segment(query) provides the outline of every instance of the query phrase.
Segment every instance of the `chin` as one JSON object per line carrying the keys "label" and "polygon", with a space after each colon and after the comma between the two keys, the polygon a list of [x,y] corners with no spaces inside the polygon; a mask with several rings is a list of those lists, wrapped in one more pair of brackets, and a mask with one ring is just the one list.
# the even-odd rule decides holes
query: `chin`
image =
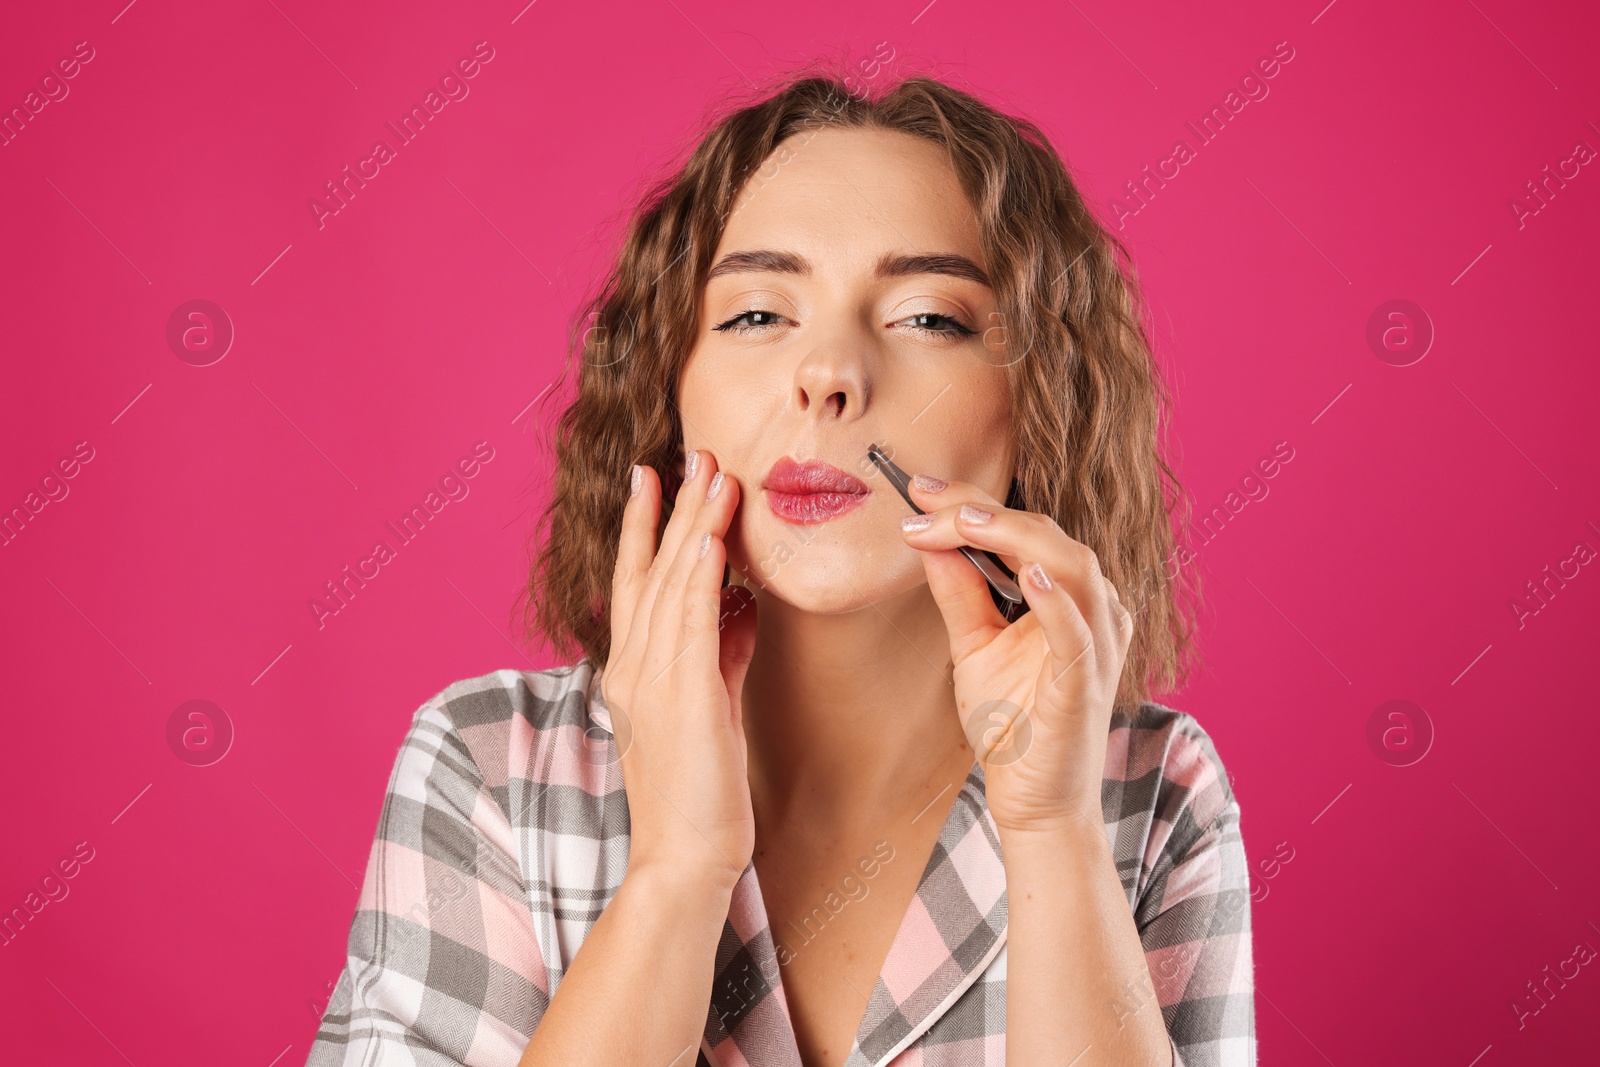
{"label": "chin", "polygon": [[778,523],[780,531],[764,530],[753,543],[773,545],[772,550],[753,560],[744,552],[730,554],[730,561],[746,585],[807,613],[836,614],[861,610],[927,583],[925,574],[917,556],[895,537],[889,544],[864,544],[859,536],[850,543],[838,543],[823,527],[798,527]]}
{"label": "chin", "polygon": [[869,592],[826,582],[803,582],[787,581],[780,575],[775,581],[767,583],[763,592],[802,612],[821,615],[844,614],[868,608],[877,599]]}

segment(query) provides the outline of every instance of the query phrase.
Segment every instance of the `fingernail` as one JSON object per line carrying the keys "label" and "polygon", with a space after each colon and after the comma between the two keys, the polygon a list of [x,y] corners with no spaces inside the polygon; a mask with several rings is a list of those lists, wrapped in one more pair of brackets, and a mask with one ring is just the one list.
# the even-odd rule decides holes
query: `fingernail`
{"label": "fingernail", "polygon": [[638,464],[634,464],[631,469],[630,480],[630,498],[636,496],[642,486],[642,469]]}
{"label": "fingernail", "polygon": [[1039,562],[1033,562],[1028,569],[1030,579],[1037,588],[1047,591],[1052,588],[1053,583]]}
{"label": "fingernail", "polygon": [[942,491],[947,487],[947,483],[943,480],[919,473],[913,476],[913,482],[918,489],[924,492],[934,493]]}
{"label": "fingernail", "polygon": [[970,504],[963,504],[959,511],[959,518],[964,522],[975,524],[985,523],[992,519],[993,515],[991,512],[978,508]]}
{"label": "fingernail", "polygon": [[707,553],[711,543],[711,535],[709,531],[702,535],[698,555],[702,559]]}
{"label": "fingernail", "polygon": [[904,517],[901,521],[903,531],[908,532],[920,531],[929,528],[933,521],[933,516],[926,514],[911,514]]}
{"label": "fingernail", "polygon": [[692,480],[697,472],[699,463],[699,454],[698,450],[692,450],[687,453],[685,464],[685,481]]}
{"label": "fingernail", "polygon": [[718,471],[714,475],[709,484],[708,492],[706,498],[708,502],[715,498],[722,485],[724,477],[722,472]]}

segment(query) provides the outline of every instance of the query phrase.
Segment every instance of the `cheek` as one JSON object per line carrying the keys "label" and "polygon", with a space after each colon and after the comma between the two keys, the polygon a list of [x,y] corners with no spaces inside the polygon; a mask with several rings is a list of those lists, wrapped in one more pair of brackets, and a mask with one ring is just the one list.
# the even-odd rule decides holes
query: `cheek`
{"label": "cheek", "polygon": [[929,424],[936,409],[941,417],[928,428],[935,431],[938,440],[937,451],[946,456],[956,477],[982,487],[997,499],[1004,501],[1009,484],[1011,423],[1013,418],[1013,404],[1007,372],[1001,367],[964,368],[965,373],[955,376],[951,388],[917,425]]}
{"label": "cheek", "polygon": [[766,383],[710,360],[691,361],[681,375],[677,397],[685,448],[703,448],[715,455],[719,470],[740,482],[742,496],[735,528],[730,533],[730,554],[737,553],[738,529],[748,528],[750,505],[757,501],[767,464],[772,462],[770,431],[775,418],[774,393]]}
{"label": "cheek", "polygon": [[722,438],[751,420],[765,419],[770,414],[765,410],[766,398],[771,391],[767,382],[747,368],[709,358],[691,357],[680,377],[678,405],[684,416],[684,433],[694,442],[697,431],[710,437],[700,442],[714,448]]}
{"label": "cheek", "polygon": [[678,399],[685,437],[691,447],[698,443],[717,452],[727,451],[727,463],[761,452],[758,444],[765,438],[770,445],[770,431],[781,416],[792,374],[759,361],[706,358],[689,362],[681,376]]}
{"label": "cheek", "polygon": [[706,361],[692,355],[680,374],[676,400],[678,409],[683,412],[689,423],[684,430],[689,433],[689,425],[700,424],[697,415],[705,414],[714,397],[706,372]]}
{"label": "cheek", "polygon": [[981,455],[998,450],[1008,436],[1013,407],[1007,371],[1003,368],[983,366],[975,360],[947,377],[949,388],[933,407],[940,408],[940,423],[944,433],[978,448]]}

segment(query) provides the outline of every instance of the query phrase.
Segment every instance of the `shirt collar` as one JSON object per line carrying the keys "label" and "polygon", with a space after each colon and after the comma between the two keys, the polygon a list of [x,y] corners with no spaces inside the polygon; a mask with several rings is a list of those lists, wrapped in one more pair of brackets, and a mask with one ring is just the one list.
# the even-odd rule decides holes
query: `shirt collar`
{"label": "shirt collar", "polygon": [[[999,836],[986,802],[983,767],[975,761],[955,799],[874,985],[845,1067],[876,1067],[889,1061],[935,1023],[982,974],[1006,942],[1008,900]],[[781,970],[753,861],[735,886],[716,957],[716,975],[701,1048],[714,1067],[801,1067],[798,1048],[781,981]],[[612,718],[593,685],[588,703],[591,718],[609,733]]]}

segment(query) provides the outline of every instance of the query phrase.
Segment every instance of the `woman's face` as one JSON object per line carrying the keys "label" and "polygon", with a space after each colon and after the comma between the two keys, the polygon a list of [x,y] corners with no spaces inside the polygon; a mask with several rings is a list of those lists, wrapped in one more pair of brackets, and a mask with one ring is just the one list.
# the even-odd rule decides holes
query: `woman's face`
{"label": "woman's face", "polygon": [[790,137],[746,183],[729,216],[698,311],[698,336],[678,387],[686,449],[708,449],[743,495],[726,541],[735,578],[809,612],[848,612],[926,582],[919,555],[902,541],[899,522],[911,510],[865,455],[874,442],[905,471],[974,483],[1003,502],[1013,469],[1008,432],[1011,407],[1003,329],[981,251],[978,220],[941,148],[900,132],[825,129]]}

